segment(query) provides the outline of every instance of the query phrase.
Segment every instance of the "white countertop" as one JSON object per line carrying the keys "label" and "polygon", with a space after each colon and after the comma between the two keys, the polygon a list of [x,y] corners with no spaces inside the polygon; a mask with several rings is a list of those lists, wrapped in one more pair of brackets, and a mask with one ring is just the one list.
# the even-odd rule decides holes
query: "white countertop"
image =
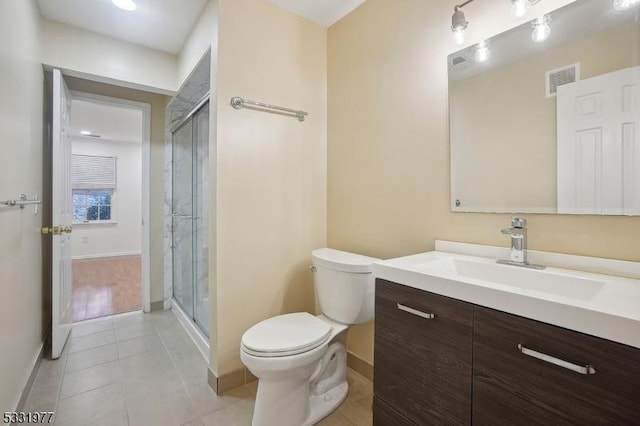
{"label": "white countertop", "polygon": [[[542,280],[560,279],[564,276],[574,281],[572,288],[579,288],[580,283],[591,284],[597,281],[597,291],[572,294],[565,292],[554,293],[502,284],[488,280],[452,274],[444,268],[438,268],[446,258],[472,262],[481,267],[494,267],[496,257],[485,257],[468,254],[474,251],[479,254],[509,253],[503,248],[446,242],[438,242],[436,248],[447,251],[434,251],[377,262],[373,266],[373,273],[375,277],[490,308],[551,324],[640,348],[640,280],[605,274],[550,267],[537,272]],[[546,253],[541,256],[550,261],[570,259],[572,269],[576,265],[598,265],[605,270],[623,275],[629,275],[640,270],[640,264],[633,262]],[[498,267],[523,269],[516,266],[503,266]],[[452,253],[453,250],[467,254]]]}

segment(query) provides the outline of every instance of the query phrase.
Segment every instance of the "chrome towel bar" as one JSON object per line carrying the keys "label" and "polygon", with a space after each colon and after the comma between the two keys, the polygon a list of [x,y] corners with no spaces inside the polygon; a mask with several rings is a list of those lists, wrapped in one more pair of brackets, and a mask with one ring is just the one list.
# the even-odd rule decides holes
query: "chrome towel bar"
{"label": "chrome towel bar", "polygon": [[247,100],[237,96],[231,98],[231,106],[235,109],[242,109],[245,105],[249,105],[256,106],[262,108],[275,110],[292,114],[294,114],[298,121],[304,121],[306,116],[310,114],[304,111],[291,109],[278,106],[255,101]]}
{"label": "chrome towel bar", "polygon": [[28,199],[27,195],[23,193],[19,197],[18,199],[12,199],[0,201],[0,204],[5,205],[11,207],[18,206],[22,209],[24,209],[26,205],[36,205],[34,209],[34,214],[37,215],[38,213],[38,209],[37,205],[42,204],[41,201],[37,195],[35,195],[34,199]]}

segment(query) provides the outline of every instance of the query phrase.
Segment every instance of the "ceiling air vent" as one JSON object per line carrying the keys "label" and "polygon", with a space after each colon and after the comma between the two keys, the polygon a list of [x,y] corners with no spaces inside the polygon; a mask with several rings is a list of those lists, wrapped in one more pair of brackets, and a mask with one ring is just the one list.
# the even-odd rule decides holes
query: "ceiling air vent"
{"label": "ceiling air vent", "polygon": [[466,60],[463,56],[455,56],[457,57],[453,57],[452,61],[452,65],[455,66],[456,66],[467,61]]}
{"label": "ceiling air vent", "polygon": [[557,88],[562,85],[574,82],[580,80],[580,63],[576,63],[546,72],[546,98],[555,97],[557,93]]}

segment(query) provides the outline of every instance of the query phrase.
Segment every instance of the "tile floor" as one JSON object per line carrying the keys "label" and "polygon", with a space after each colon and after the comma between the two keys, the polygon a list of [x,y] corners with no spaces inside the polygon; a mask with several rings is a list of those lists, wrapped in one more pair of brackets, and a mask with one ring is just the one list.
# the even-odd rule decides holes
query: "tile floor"
{"label": "tile floor", "polygon": [[141,255],[123,256],[76,260],[72,262],[73,277],[72,304],[74,322],[121,313],[133,311],[141,309]]}
{"label": "tile floor", "polygon": [[[220,396],[216,395],[207,384],[207,363],[170,310],[150,314],[132,313],[75,324],[70,338],[59,361],[43,360],[23,411],[55,411],[54,424],[60,426],[140,425],[167,426],[235,426],[250,425],[257,383],[249,384]],[[348,399],[333,413],[318,424],[324,426],[372,425],[372,383],[349,370],[350,393]]]}

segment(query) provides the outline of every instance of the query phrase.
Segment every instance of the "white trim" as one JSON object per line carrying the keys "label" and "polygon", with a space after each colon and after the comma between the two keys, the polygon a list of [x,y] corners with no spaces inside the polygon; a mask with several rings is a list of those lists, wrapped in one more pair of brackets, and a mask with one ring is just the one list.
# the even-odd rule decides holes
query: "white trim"
{"label": "white trim", "polygon": [[176,95],[178,91],[161,88],[154,86],[150,86],[119,79],[111,78],[100,75],[83,72],[72,69],[54,66],[44,63],[42,65],[45,71],[49,71],[55,68],[60,70],[64,75],[76,78],[79,78],[109,85],[153,93],[172,97]]}
{"label": "white trim", "polygon": [[35,357],[31,362],[27,371],[26,377],[23,379],[20,393],[16,397],[13,402],[12,407],[14,407],[14,411],[18,411],[24,408],[19,406],[21,401],[26,403],[27,399],[35,381],[35,377],[41,361],[43,357],[44,350],[44,346],[45,342],[43,341],[40,345]]}
{"label": "white trim", "polygon": [[206,361],[209,365],[209,343],[208,339],[197,327],[194,321],[188,317],[186,313],[180,308],[178,303],[171,303],[171,310],[191,338]]}
{"label": "white trim", "polygon": [[151,309],[150,256],[151,252],[150,247],[150,232],[149,228],[150,218],[150,150],[151,116],[151,107],[149,103],[139,102],[118,98],[76,91],[72,91],[73,99],[85,100],[108,105],[123,106],[140,109],[143,113],[142,157],[142,248],[141,252],[142,258],[142,303],[143,311],[148,313]]}
{"label": "white trim", "polygon": [[92,259],[107,258],[116,257],[131,256],[140,255],[143,253],[139,251],[135,251],[133,252],[110,253],[102,254],[95,254],[75,256],[72,256],[72,260],[79,260]]}
{"label": "white trim", "polygon": [[140,140],[132,140],[116,139],[99,137],[99,138],[81,135],[72,135],[72,139],[77,139],[82,141],[91,142],[103,142],[113,144],[130,144],[139,145],[143,142]]}
{"label": "white trim", "polygon": [[78,222],[74,221],[71,223],[75,226],[82,226],[103,225],[117,225],[119,221],[111,220],[96,220],[94,221],[88,221]]}

